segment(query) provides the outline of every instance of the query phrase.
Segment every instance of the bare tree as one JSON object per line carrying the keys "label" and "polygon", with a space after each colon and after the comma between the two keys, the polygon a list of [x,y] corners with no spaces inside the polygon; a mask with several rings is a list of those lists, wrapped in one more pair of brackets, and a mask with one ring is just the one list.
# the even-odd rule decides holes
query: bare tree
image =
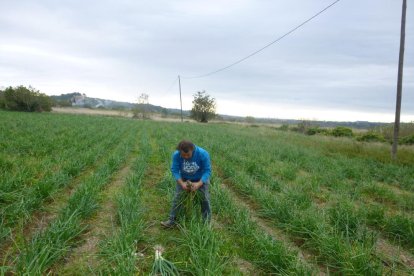
{"label": "bare tree", "polygon": [[143,93],[139,96],[137,103],[138,102],[133,109],[133,118],[149,119],[149,112],[148,108],[149,100],[149,95],[144,93]]}

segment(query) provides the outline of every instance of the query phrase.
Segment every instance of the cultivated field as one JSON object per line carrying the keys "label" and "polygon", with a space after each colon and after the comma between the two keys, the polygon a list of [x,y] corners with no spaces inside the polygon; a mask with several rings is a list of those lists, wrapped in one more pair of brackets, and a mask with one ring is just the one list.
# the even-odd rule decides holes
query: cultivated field
{"label": "cultivated field", "polygon": [[[269,127],[253,127],[224,124],[199,124],[141,121],[131,119],[69,114],[34,114],[0,111],[0,274],[108,275],[149,275],[153,270],[155,245],[164,246],[163,257],[174,263],[182,275],[262,275],[272,274],[307,275],[330,274],[351,275],[414,274],[414,147],[401,147],[398,162],[390,162],[390,145],[363,143],[340,138],[308,136],[279,131]],[[198,220],[187,217],[177,229],[162,230],[158,222],[167,219],[175,184],[169,171],[172,153],[179,139],[190,139],[210,152],[213,166],[213,175],[210,187],[213,212],[212,224],[206,226]]]}

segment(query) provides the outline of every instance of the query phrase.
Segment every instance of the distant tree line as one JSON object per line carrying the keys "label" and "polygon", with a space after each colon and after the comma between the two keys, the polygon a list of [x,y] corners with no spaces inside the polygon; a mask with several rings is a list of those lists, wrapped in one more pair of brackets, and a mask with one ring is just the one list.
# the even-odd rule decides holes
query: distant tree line
{"label": "distant tree line", "polygon": [[51,112],[53,103],[50,97],[36,89],[30,86],[27,88],[24,86],[11,87],[11,86],[3,90],[0,90],[0,108],[8,110],[18,111],[35,112],[44,112],[42,111]]}
{"label": "distant tree line", "polygon": [[[276,129],[286,131],[294,131],[308,135],[321,135],[339,137],[347,137],[354,138],[358,141],[369,142],[386,142],[391,143],[392,141],[393,125],[391,124],[375,127],[370,129],[366,132],[354,133],[352,129],[347,127],[339,126],[332,128],[323,128],[318,125],[314,125],[311,121],[303,120],[295,126],[291,126],[284,124]],[[414,122],[409,123],[401,123],[399,144],[414,145]]]}

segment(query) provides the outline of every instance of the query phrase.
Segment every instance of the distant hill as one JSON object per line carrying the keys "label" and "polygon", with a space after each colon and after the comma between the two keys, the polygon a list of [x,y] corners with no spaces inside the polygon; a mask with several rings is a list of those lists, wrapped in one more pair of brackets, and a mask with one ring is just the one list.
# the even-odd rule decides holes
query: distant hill
{"label": "distant hill", "polygon": [[[55,101],[56,105],[91,108],[98,108],[116,110],[130,110],[137,106],[145,108],[149,112],[159,113],[176,114],[181,114],[181,110],[177,109],[166,108],[150,104],[137,104],[126,102],[115,101],[111,100],[96,98],[92,98],[88,97],[84,94],[77,92],[72,92],[74,93],[62,94],[58,96],[54,95],[50,97]],[[183,115],[188,116],[190,115],[190,111],[183,111]]]}
{"label": "distant hill", "polygon": [[[104,99],[86,97],[86,95],[79,92],[72,92],[74,93],[62,94],[59,96],[50,96],[55,101],[56,105],[92,108],[98,108],[116,110],[130,110],[137,106],[144,108],[149,112],[173,115],[180,115],[181,113],[180,109],[176,109],[166,108],[150,104],[135,104],[127,102],[122,102]],[[331,127],[342,126],[359,129],[366,129],[388,124],[384,123],[363,121],[347,122],[325,121],[310,121],[311,126],[312,125],[323,127]],[[254,123],[265,124],[280,124],[295,125],[301,122],[303,120],[287,119],[261,118],[254,118]],[[219,120],[235,122],[246,122],[246,117],[239,116],[223,115],[219,114],[218,116]],[[183,110],[183,115],[187,117],[191,115],[189,110]]]}

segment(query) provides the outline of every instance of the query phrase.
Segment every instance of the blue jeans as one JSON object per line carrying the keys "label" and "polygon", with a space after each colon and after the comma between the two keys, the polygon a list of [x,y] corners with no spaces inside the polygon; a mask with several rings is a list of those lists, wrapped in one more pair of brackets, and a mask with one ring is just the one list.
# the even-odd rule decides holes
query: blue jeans
{"label": "blue jeans", "polygon": [[[202,217],[204,221],[209,220],[211,217],[210,196],[208,190],[209,185],[209,181],[206,182],[208,183],[204,183],[197,191],[197,193],[200,193],[201,197],[201,209]],[[187,192],[178,184],[176,184],[176,189],[172,206],[170,213],[170,220],[176,221],[177,215],[180,211],[181,207],[181,204],[179,204],[180,198],[180,196],[182,192]]]}

